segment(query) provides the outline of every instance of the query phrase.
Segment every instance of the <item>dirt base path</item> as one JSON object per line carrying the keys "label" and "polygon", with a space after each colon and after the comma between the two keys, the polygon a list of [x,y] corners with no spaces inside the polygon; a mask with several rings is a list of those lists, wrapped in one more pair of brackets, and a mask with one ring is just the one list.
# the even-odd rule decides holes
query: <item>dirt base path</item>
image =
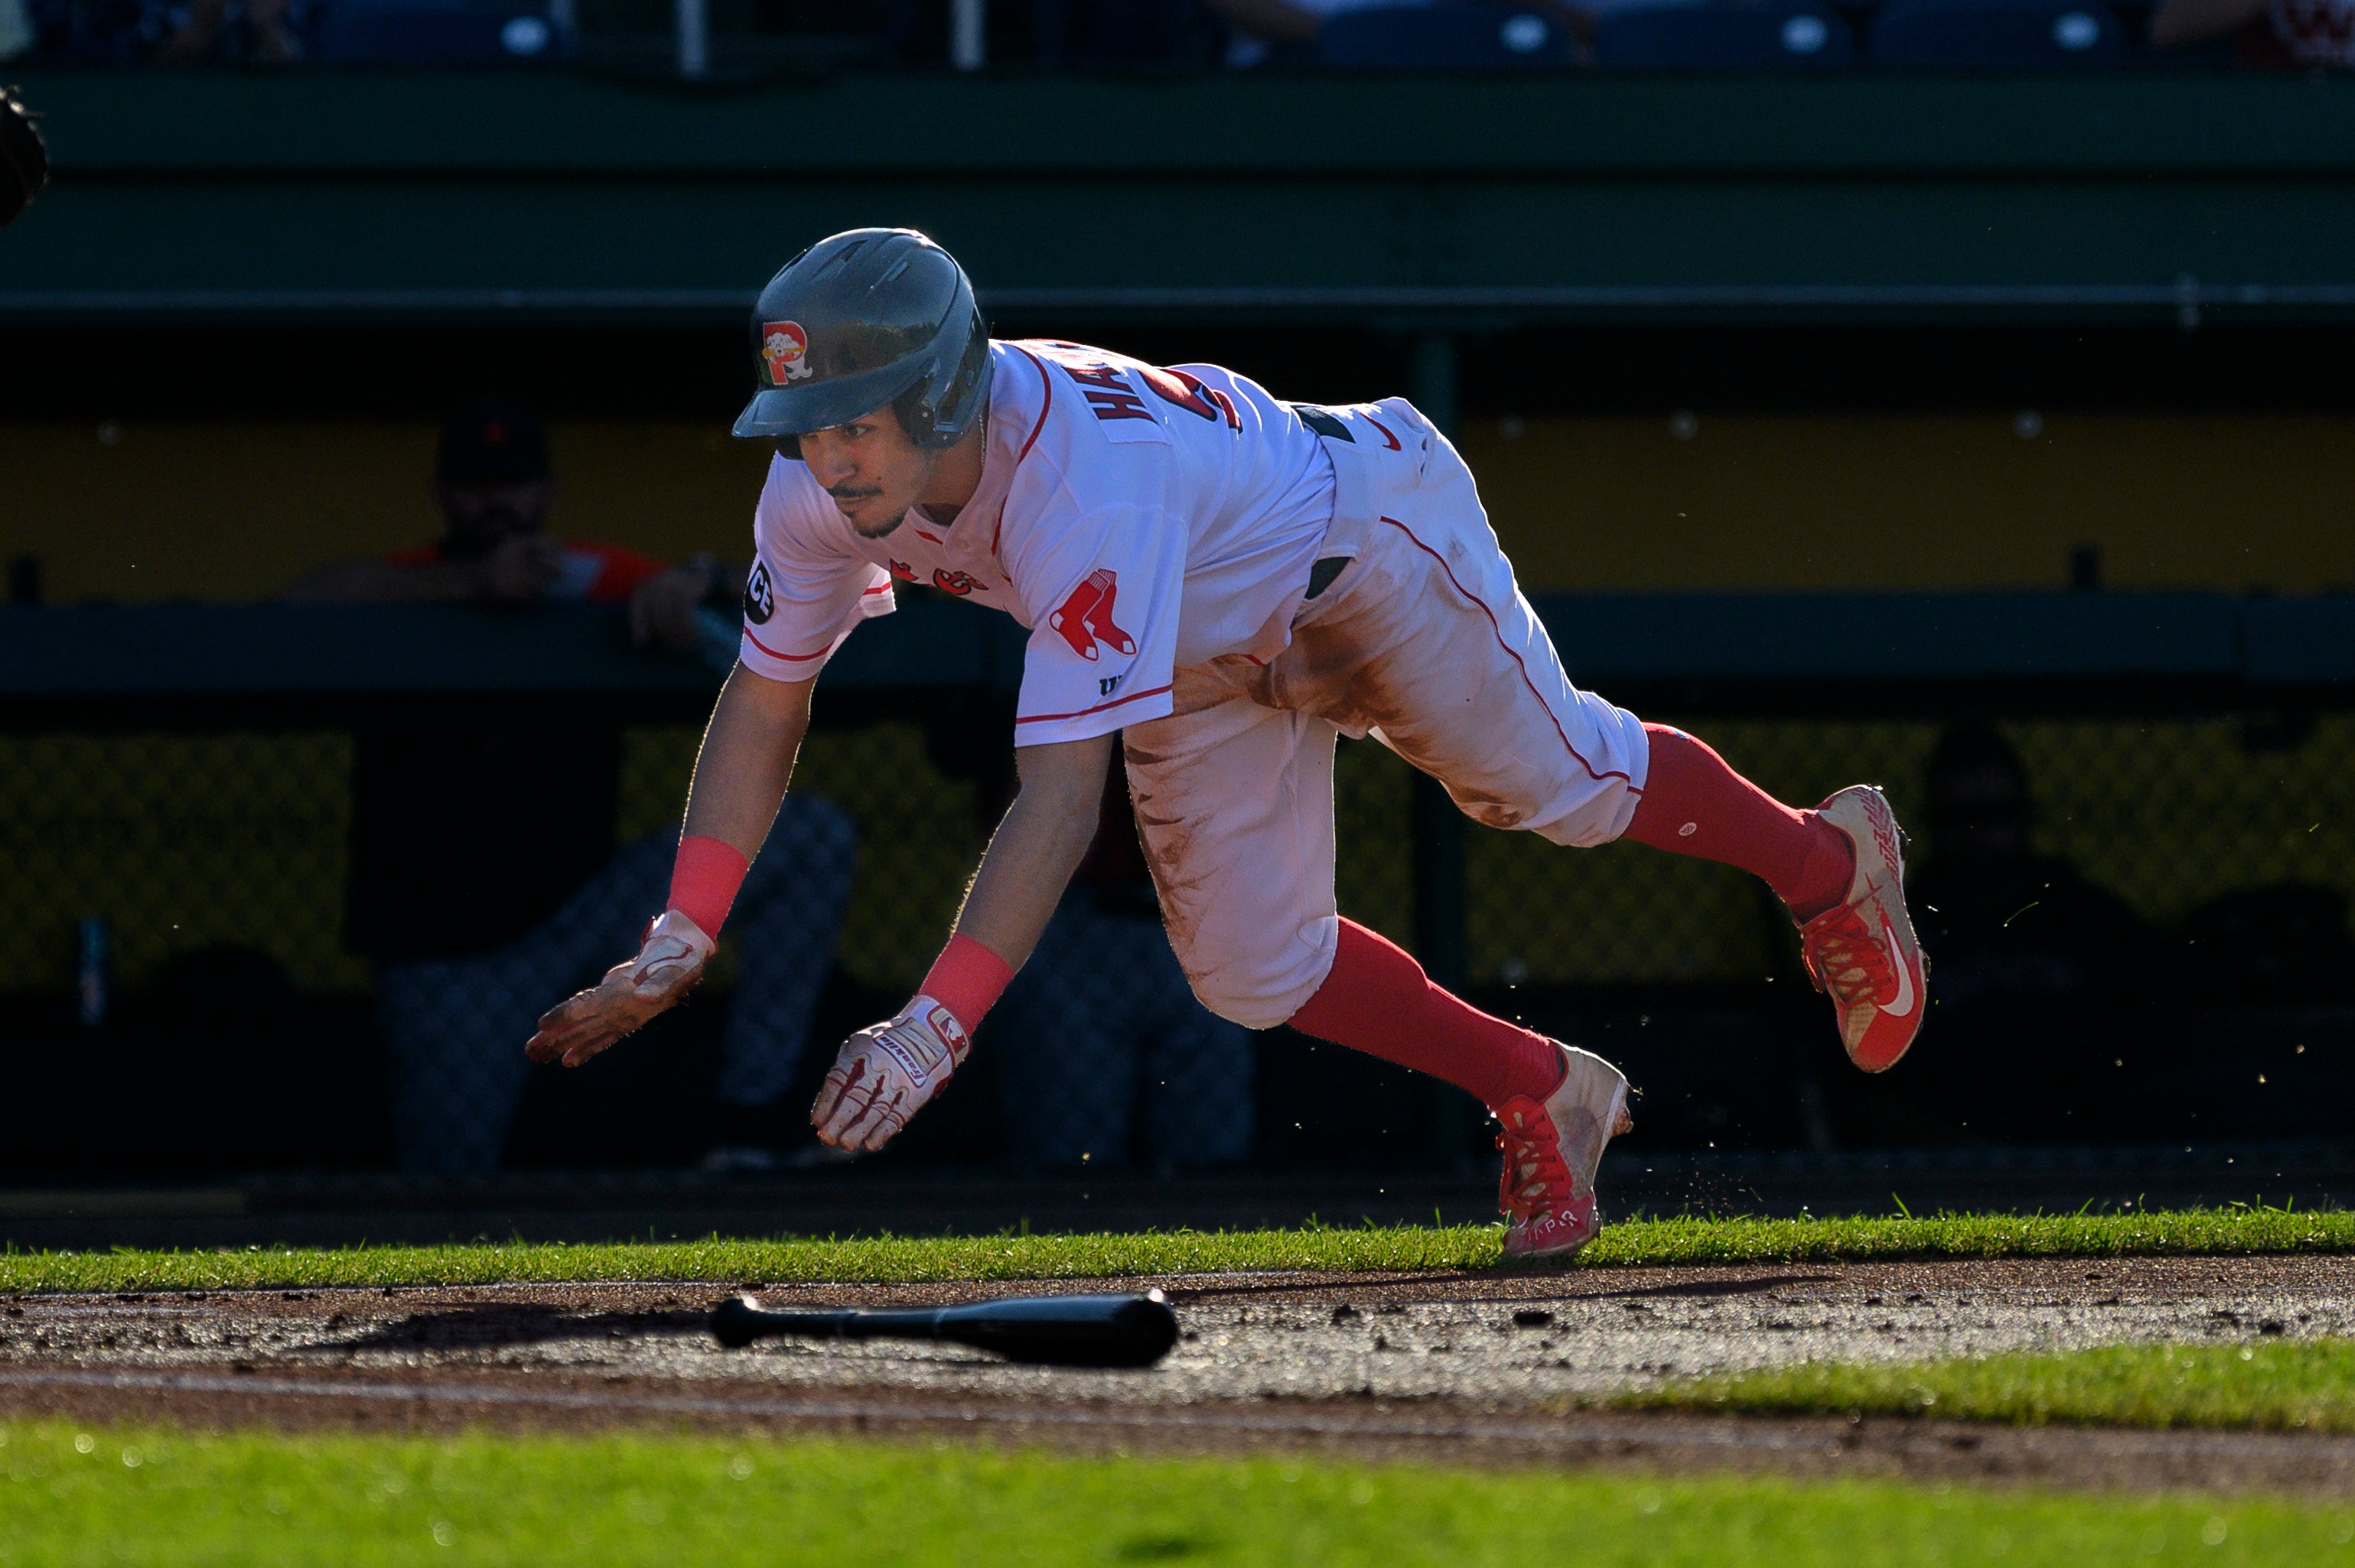
{"label": "dirt base path", "polygon": [[1099,1372],[1016,1366],[951,1346],[779,1340],[727,1352],[704,1332],[704,1311],[733,1286],[618,1285],[0,1297],[0,1413],[108,1419],[434,1430],[473,1425],[543,1429],[619,1424],[916,1434],[949,1431],[1098,1449],[1322,1448],[1354,1455],[2004,1478],[2090,1485],[2250,1487],[2355,1493],[2355,1439],[2268,1435],[2024,1430],[1907,1421],[1772,1420],[1602,1413],[1576,1408],[1582,1399],[1685,1375],[1829,1358],[1908,1360],[2004,1350],[2355,1333],[2355,1260],[2290,1258],[2048,1261],[1370,1276],[1277,1274],[1014,1286],[779,1287],[760,1292],[770,1305],[912,1304],[1025,1292],[1161,1286],[1178,1308],[1185,1338],[1163,1366],[1143,1372]]}

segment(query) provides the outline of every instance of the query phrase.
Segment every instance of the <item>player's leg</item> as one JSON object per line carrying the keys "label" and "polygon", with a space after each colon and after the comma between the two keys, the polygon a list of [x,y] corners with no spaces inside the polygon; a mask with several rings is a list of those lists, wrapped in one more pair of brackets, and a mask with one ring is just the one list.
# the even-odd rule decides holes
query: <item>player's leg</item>
{"label": "player's leg", "polygon": [[1886,799],[1875,787],[1860,785],[1839,790],[1812,811],[1785,806],[1737,773],[1704,742],[1667,726],[1646,725],[1650,753],[1644,794],[1624,836],[1657,848],[1741,866],[1768,882],[1800,926],[1803,953],[1811,978],[1832,999],[1844,1046],[1856,1065],[1874,1073],[1893,1065],[1910,1045],[1922,1020],[1928,967],[1915,938],[1903,896],[1902,835]]}
{"label": "player's leg", "polygon": [[1734,773],[1711,749],[1678,732],[1652,726],[1573,684],[1485,519],[1471,476],[1451,447],[1431,432],[1427,455],[1413,486],[1384,494],[1382,514],[1349,525],[1352,563],[1296,623],[1294,644],[1262,676],[1263,700],[1325,715],[1348,730],[1371,732],[1412,764],[1440,779],[1467,815],[1494,827],[1524,829],[1565,845],[1592,846],[1621,836],[1746,867],[1764,876],[1795,906],[1812,972],[1835,1001],[1844,1044],[1859,1065],[1880,1071],[1900,1056],[1918,1026],[1923,970],[1903,907],[1896,826],[1877,789],[1844,789],[1813,812],[1785,808]]}
{"label": "player's leg", "polygon": [[855,875],[858,847],[857,829],[841,808],[820,797],[789,794],[738,893],[730,923],[738,957],[738,980],[726,1025],[718,1091],[723,1116],[753,1124],[791,1088],[806,1044],[811,1021],[828,971]]}
{"label": "player's leg", "polygon": [[[1594,1234],[1592,1178],[1604,1141],[1624,1124],[1625,1078],[1601,1060],[1481,1012],[1431,984],[1412,957],[1337,915],[1335,899],[1332,773],[1337,727],[1322,719],[1251,698],[1261,672],[1224,663],[1179,673],[1178,708],[1170,717],[1131,728],[1124,736],[1131,789],[1172,947],[1198,998],[1217,1015],[1254,1030],[1287,1022],[1309,1033],[1437,1076],[1483,1097],[1506,1127],[1508,1243],[1518,1253],[1574,1251]],[[1543,1204],[1528,1192],[1532,1165],[1554,1175]],[[1533,1123],[1550,1105],[1562,1126],[1542,1135]]]}

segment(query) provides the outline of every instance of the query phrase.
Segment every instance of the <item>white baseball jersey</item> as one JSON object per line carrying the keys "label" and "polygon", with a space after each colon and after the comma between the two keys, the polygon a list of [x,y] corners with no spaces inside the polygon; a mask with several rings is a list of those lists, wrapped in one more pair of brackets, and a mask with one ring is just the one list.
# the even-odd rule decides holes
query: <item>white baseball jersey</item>
{"label": "white baseball jersey", "polygon": [[985,469],[975,496],[949,525],[915,508],[884,538],[860,535],[801,462],[774,458],[756,513],[757,561],[750,588],[741,659],[753,673],[787,681],[812,677],[861,620],[893,609],[891,579],[922,584],[1006,610],[1031,631],[1017,706],[1017,745],[1081,740],[1170,714],[1176,670],[1234,653],[1266,661],[1283,651],[1334,510],[1335,471],[1323,441],[1292,409],[1247,378],[1214,366],[1156,367],[1105,351],[1061,342],[995,342]]}

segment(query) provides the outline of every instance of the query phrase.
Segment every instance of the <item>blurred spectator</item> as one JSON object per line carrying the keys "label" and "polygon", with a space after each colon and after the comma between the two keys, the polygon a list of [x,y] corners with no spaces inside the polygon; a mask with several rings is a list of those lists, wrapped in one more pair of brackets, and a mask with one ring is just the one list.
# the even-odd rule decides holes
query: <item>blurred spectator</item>
{"label": "blurred spectator", "polygon": [[1099,832],[1039,944],[1002,1000],[987,1031],[1004,1101],[1008,1146],[1015,1160],[1030,1165],[1094,1169],[1126,1164],[1134,1154],[1162,1169],[1233,1164],[1249,1156],[1253,1134],[1255,1064],[1252,1032],[1212,1015],[1196,1001],[1169,944],[1136,830],[1124,768],[1116,754],[1107,779]]}
{"label": "blurred spectator", "polygon": [[10,60],[29,50],[36,41],[35,25],[27,0],[0,0],[0,62]]}
{"label": "blurred spectator", "polygon": [[73,65],[124,65],[155,58],[179,63],[272,64],[292,62],[302,58],[300,0],[25,0],[43,62]]}
{"label": "blurred spectator", "polygon": [[[614,849],[621,731],[601,715],[449,698],[413,718],[381,719],[357,732],[346,943],[376,962],[379,1021],[394,1062],[396,1135],[403,1168],[456,1172],[495,1170],[529,1067],[521,1049],[540,1010],[627,953],[666,896],[677,832],[665,829]],[[285,595],[297,602],[624,600],[640,639],[691,646],[697,605],[724,588],[741,594],[743,574],[706,563],[673,569],[623,548],[559,541],[543,530],[555,489],[541,429],[527,409],[487,403],[454,418],[444,431],[434,488],[448,525],[442,541],[381,560],[349,561],[305,574]],[[740,980],[726,1030],[719,1094],[729,1143],[761,1143],[760,1128],[799,1125],[780,1105],[798,1063],[849,890],[857,843],[847,817],[824,799],[790,796],[740,894],[731,927],[741,950]]]}
{"label": "blurred spectator", "polygon": [[[1228,52],[1228,65],[1243,68],[1263,65],[1298,66],[1316,63],[1315,43],[1327,19],[1341,13],[1374,9],[1401,9],[1447,4],[1447,0],[1204,0],[1207,5],[1231,26],[1234,35]],[[1546,14],[1568,26],[1580,38],[1591,37],[1596,15],[1630,5],[1687,3],[1683,0],[1529,0],[1524,9]]]}
{"label": "blurred spectator", "polygon": [[380,602],[462,601],[516,604],[537,601],[626,602],[634,640],[686,652],[698,645],[697,609],[705,604],[733,608],[741,595],[746,569],[698,556],[671,567],[622,546],[566,541],[545,531],[557,492],[540,425],[529,410],[517,405],[493,401],[482,403],[453,419],[442,433],[433,492],[448,525],[442,540],[378,558],[352,559],[316,568],[295,579],[283,595],[290,602]]}
{"label": "blurred spectator", "polygon": [[1235,67],[1251,67],[1273,61],[1285,64],[1306,63],[1308,49],[1327,15],[1376,5],[1413,4],[1417,0],[1208,0],[1211,7],[1235,30],[1227,62]]}
{"label": "blurred spectator", "polygon": [[2355,0],[2160,0],[2151,14],[2148,35],[2152,45],[2165,49],[2230,37],[2234,57],[2243,63],[2278,66],[2355,66]]}
{"label": "blurred spectator", "polygon": [[2033,806],[2026,768],[2009,741],[1991,726],[1966,723],[1941,735],[1928,764],[1926,817],[1930,853],[1908,888],[1924,950],[1934,964],[1925,1048],[1892,1075],[1914,1103],[1961,1121],[1971,1138],[2093,1136],[2122,1094],[2120,1042],[2136,1032],[2137,1011],[2149,1005],[2158,971],[2157,936],[2121,899],[2088,881],[2072,864],[2032,849]]}
{"label": "blurred spectator", "polygon": [[2339,888],[2312,883],[2288,882],[2241,891],[2214,900],[2192,911],[2184,922],[2183,983],[2195,1000],[2223,1005],[2285,1007],[2340,1004],[2355,999],[2355,938],[2349,931],[2349,895]]}

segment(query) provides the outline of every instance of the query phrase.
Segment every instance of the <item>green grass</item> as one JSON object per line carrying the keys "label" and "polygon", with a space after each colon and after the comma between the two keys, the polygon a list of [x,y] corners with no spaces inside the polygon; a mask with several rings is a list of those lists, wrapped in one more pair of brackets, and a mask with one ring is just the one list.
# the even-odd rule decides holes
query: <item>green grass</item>
{"label": "green grass", "polygon": [[2355,1563],[2355,1520],[2344,1507],[2259,1498],[2141,1497],[1850,1482],[1370,1467],[1287,1457],[1208,1459],[1086,1458],[978,1447],[635,1436],[434,1438],[244,1434],[212,1436],[17,1423],[0,1425],[0,1565],[106,1563],[197,1565],[441,1563],[776,1565],[1214,1563],[1477,1567],[1549,1563],[1796,1568],[1971,1563]]}
{"label": "green grass", "polygon": [[2048,1423],[2355,1432],[2355,1340],[2260,1340],[2241,1345],[2125,1345],[2060,1354],[2015,1353],[1922,1363],[1813,1363],[1760,1372],[1685,1381],[1623,1396],[1613,1403],[1639,1408],[1697,1409],[1747,1414],[1863,1414],[1925,1416],[2022,1425]]}
{"label": "green grass", "polygon": [[[1095,1277],[1260,1269],[1420,1270],[1497,1267],[1501,1233],[1495,1225],[1367,1227],[1277,1231],[925,1238],[733,1240],[580,1245],[522,1243],[203,1252],[9,1253],[0,1255],[0,1291],[270,1287],[639,1280],[883,1282]],[[1636,1220],[1612,1225],[1581,1258],[1582,1266],[1802,1263],[1935,1257],[2162,1255],[2355,1252],[2355,1212],[2235,1209],[2075,1215],[1945,1215],[1919,1218]]]}

